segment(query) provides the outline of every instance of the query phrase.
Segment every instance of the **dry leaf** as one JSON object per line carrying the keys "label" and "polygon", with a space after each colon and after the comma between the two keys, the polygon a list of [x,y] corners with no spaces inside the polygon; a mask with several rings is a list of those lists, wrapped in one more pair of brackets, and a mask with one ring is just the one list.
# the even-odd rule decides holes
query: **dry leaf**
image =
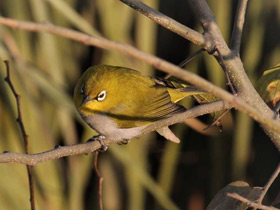
{"label": "dry leaf", "polygon": [[219,210],[226,210],[224,209],[231,210],[244,210],[248,208],[249,207],[245,204],[233,198],[227,196],[227,193],[236,193],[249,200],[254,201],[258,199],[262,191],[260,187],[250,187],[247,182],[240,181],[236,181],[226,186],[217,193],[214,198],[208,206],[206,210],[214,210],[212,209]]}

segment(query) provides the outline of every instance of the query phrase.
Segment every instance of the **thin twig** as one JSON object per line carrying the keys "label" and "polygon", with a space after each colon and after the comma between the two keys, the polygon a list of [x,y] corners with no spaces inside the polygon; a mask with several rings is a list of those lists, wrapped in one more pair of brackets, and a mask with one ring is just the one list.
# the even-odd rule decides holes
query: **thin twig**
{"label": "thin twig", "polygon": [[218,129],[217,129],[213,127],[211,128],[213,129],[204,130],[204,129],[207,125],[196,118],[189,118],[191,119],[186,119],[185,122],[186,125],[199,133],[204,134],[202,135],[213,136],[217,136],[219,133]]}
{"label": "thin twig", "polygon": [[[222,68],[225,73],[226,78],[227,82],[226,84],[229,86],[233,95],[237,96],[237,93],[230,79],[228,70],[227,69],[225,65],[224,60],[219,50],[216,48],[218,60]],[[221,118],[225,116],[231,109],[229,109],[227,110],[215,120],[212,124],[205,128],[205,130],[209,128],[215,124],[219,121],[221,120]]]}
{"label": "thin twig", "polygon": [[237,96],[237,93],[230,79],[228,70],[227,69],[225,65],[224,60],[221,54],[219,49],[216,48],[218,60],[224,72],[225,72],[227,83],[226,83],[230,88],[233,95]]}
{"label": "thin twig", "polygon": [[103,190],[103,180],[104,180],[98,168],[98,159],[99,153],[97,150],[95,153],[94,166],[95,172],[97,176],[99,181],[98,182],[98,189],[99,205],[99,209],[102,210],[103,210],[103,204],[102,200]]}
{"label": "thin twig", "polygon": [[[182,68],[188,63],[196,56],[202,52],[203,50],[204,52],[204,48],[200,48],[200,49],[196,51],[189,56],[181,62],[178,66],[181,68]],[[165,76],[165,79],[167,79],[171,77],[173,75],[171,74],[167,74],[169,75]]]}
{"label": "thin twig", "polygon": [[[220,54],[218,49],[216,49],[216,50],[218,54],[219,59],[221,63],[221,65],[226,75],[227,81],[227,83],[230,87],[233,92],[236,96],[236,93],[231,82],[229,77],[228,72],[226,69],[222,56]],[[196,51],[181,62],[178,66],[182,68],[185,65],[189,62],[196,56],[205,50],[206,49],[201,48],[200,49]],[[217,122],[221,120],[221,118],[227,114],[230,110],[231,109],[228,109],[222,114],[211,124],[203,129],[203,131],[205,131],[209,129],[209,128],[214,126]],[[173,75],[169,74],[164,78],[167,79],[171,76]]]}
{"label": "thin twig", "polygon": [[267,206],[260,204],[257,203],[249,200],[248,199],[243,197],[236,193],[227,193],[227,196],[230,197],[231,197],[240,201],[253,208],[256,208],[266,210],[280,210],[280,209],[270,206]]}
{"label": "thin twig", "polygon": [[189,56],[181,62],[178,66],[182,68],[183,67],[188,63],[196,56],[198,55],[205,50],[204,48],[200,48],[200,49],[196,51]]}
{"label": "thin twig", "polygon": [[238,3],[237,10],[236,14],[235,19],[232,36],[231,35],[230,47],[232,50],[239,54],[240,53],[240,49],[242,36],[243,28],[245,20],[246,10],[248,2],[248,0],[239,0]]}
{"label": "thin twig", "polygon": [[221,118],[222,118],[231,110],[229,109],[226,110],[212,123],[202,130],[204,130],[205,131],[209,129],[209,128],[214,126],[214,125],[218,123],[219,120],[220,122]]}
{"label": "thin twig", "polygon": [[[26,132],[25,129],[23,122],[21,108],[21,100],[20,96],[16,91],[14,87],[10,78],[10,72],[9,63],[6,59],[4,62],[6,66],[7,75],[5,79],[5,80],[8,84],[16,100],[17,106],[17,111],[18,115],[17,120],[16,120],[19,125],[22,135],[24,143],[25,153],[28,154],[29,154],[29,143],[28,139],[29,137]],[[30,200],[31,210],[35,210],[35,201],[34,186],[34,182],[32,174],[32,166],[26,164],[28,177],[29,184],[30,196]]]}
{"label": "thin twig", "polygon": [[257,201],[258,204],[261,204],[268,190],[272,184],[278,176],[280,172],[280,165],[279,163],[276,169],[270,178],[267,183],[262,190],[262,192],[259,197]]}
{"label": "thin twig", "polygon": [[23,122],[22,117],[21,110],[20,95],[18,95],[11,81],[10,76],[10,72],[9,63],[6,59],[4,62],[6,66],[7,75],[5,79],[5,80],[8,84],[16,100],[17,106],[17,111],[18,115],[17,120],[16,120],[19,125],[21,132],[23,137],[25,150],[27,154],[29,153],[28,140],[29,137],[28,136],[26,133]]}

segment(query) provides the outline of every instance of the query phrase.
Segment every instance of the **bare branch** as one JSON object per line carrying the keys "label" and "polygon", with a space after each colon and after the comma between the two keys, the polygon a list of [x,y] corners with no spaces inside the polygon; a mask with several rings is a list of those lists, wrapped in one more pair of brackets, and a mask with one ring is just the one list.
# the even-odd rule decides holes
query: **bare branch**
{"label": "bare branch", "polygon": [[[59,146],[52,150],[46,151],[41,153],[33,154],[24,154],[13,152],[5,152],[0,155],[0,163],[16,163],[30,165],[35,165],[41,162],[45,162],[45,161],[57,159],[62,157],[75,155],[82,154],[86,154],[91,153],[100,149],[102,147],[98,141],[92,141],[85,143],[67,146]],[[195,107],[187,110],[181,114],[177,114],[172,117],[165,119],[159,121],[146,128],[141,135],[151,132],[159,128],[181,122],[188,118],[191,118],[210,113],[230,108],[230,106],[226,104],[222,101],[218,101],[212,103],[201,105]],[[105,139],[104,138],[103,142],[107,145],[111,145],[111,144],[120,142],[123,140]]]}
{"label": "bare branch", "polygon": [[98,168],[98,161],[99,153],[97,150],[95,153],[94,164],[94,166],[95,172],[97,176],[99,181],[98,182],[98,187],[99,207],[100,210],[103,210],[103,204],[102,200],[103,192],[103,180],[104,180]]}
{"label": "bare branch", "polygon": [[243,197],[236,193],[227,193],[227,196],[230,197],[231,197],[240,201],[246,204],[251,207],[265,210],[278,210],[280,209],[271,206],[267,206],[259,204],[255,202],[251,201],[246,198]]}
{"label": "bare branch", "polygon": [[172,117],[162,120],[160,120],[153,124],[149,126],[144,130],[143,131],[144,134],[149,133],[162,127],[171,125],[176,123],[183,122],[187,119],[197,117],[203,115],[207,113],[210,113],[217,112],[213,110],[224,110],[229,108],[232,107],[222,101],[217,101],[207,104],[205,104],[194,107],[182,113],[173,115]]}
{"label": "bare branch", "polygon": [[205,131],[214,126],[214,125],[218,125],[218,124],[220,121],[231,109],[228,109],[226,110],[212,123],[203,129]]}
{"label": "bare branch", "polygon": [[142,2],[138,0],[119,0],[121,1],[137,11],[146,16],[155,22],[173,32],[179,35],[197,45],[202,47],[206,50],[210,52],[213,48],[213,46],[210,40],[207,40],[207,37],[206,37],[200,33],[186,26],[167,16],[153,9]]}
{"label": "bare branch", "polygon": [[[25,128],[23,122],[21,108],[21,103],[20,96],[16,91],[14,87],[10,78],[10,72],[9,63],[6,59],[4,62],[5,62],[7,74],[5,80],[8,84],[16,100],[17,106],[17,111],[18,115],[17,122],[19,125],[22,135],[24,143],[24,146],[26,154],[29,154],[29,148],[28,144],[29,144],[28,138],[29,138],[25,130]],[[29,184],[30,196],[30,200],[31,210],[35,210],[35,201],[34,186],[34,182],[32,174],[32,166],[27,165],[27,171]]]}
{"label": "bare branch", "polygon": [[[225,41],[218,26],[214,15],[209,6],[205,0],[189,0],[191,6],[198,17],[205,31],[205,36],[209,36],[209,39],[213,41],[215,49],[219,50],[224,62],[225,66],[229,73],[229,77],[237,92],[239,97],[244,99],[249,104],[253,106],[258,110],[263,113],[272,118],[274,118],[274,114],[272,111],[265,103],[254,88],[245,71],[242,63],[238,54],[234,51],[230,50]],[[279,133],[272,129],[264,123],[260,123],[266,133],[270,138],[280,151],[280,137]]]}
{"label": "bare branch", "polygon": [[220,133],[218,128],[214,127],[214,126],[208,129],[204,129],[209,126],[198,119],[196,118],[189,118],[191,119],[186,119],[185,122],[186,125],[194,130],[199,133],[204,134],[202,135],[213,136],[218,136]]}
{"label": "bare branch", "polygon": [[19,125],[22,135],[24,142],[25,151],[27,154],[29,153],[28,140],[29,137],[28,136],[26,133],[23,122],[22,118],[21,105],[20,95],[17,93],[11,81],[10,76],[10,72],[9,63],[6,59],[4,62],[6,66],[7,75],[5,79],[5,80],[8,84],[16,100],[17,106],[17,110],[18,116],[17,120],[16,120]]}
{"label": "bare branch", "polygon": [[[185,59],[179,64],[177,65],[181,68],[182,68],[189,62],[193,59],[194,59],[194,57],[198,55],[204,51],[204,48],[200,48],[200,49],[196,51],[189,56]],[[165,79],[167,79],[171,77],[173,75],[169,74],[165,76]]]}
{"label": "bare branch", "polygon": [[[197,15],[204,30],[204,35],[205,39],[210,40],[211,48],[207,49],[205,48],[210,54],[214,52],[212,51],[215,49],[220,52],[221,56],[224,61],[224,65],[228,70],[230,79],[232,83],[236,89],[240,97],[247,101],[247,103],[253,106],[258,110],[264,114],[273,118],[274,114],[261,98],[253,86],[245,72],[243,65],[238,55],[235,51],[231,51],[224,40],[220,30],[218,26],[214,15],[209,6],[205,0],[189,0],[190,4]],[[279,132],[277,132],[267,125],[262,123],[261,125],[266,133],[270,138],[280,151],[280,137]],[[138,11],[145,11],[144,15],[149,17],[154,11],[149,10],[144,7],[139,0],[120,0],[130,4],[137,4],[137,6],[130,6]],[[156,22],[160,24],[161,20],[161,16],[158,14]],[[172,24],[168,24],[168,29],[172,28]],[[161,70],[165,71],[163,68]],[[172,75],[176,76],[175,74]]]}
{"label": "bare branch", "polygon": [[185,59],[178,65],[179,67],[183,67],[188,63],[196,56],[203,52],[204,50],[204,48],[200,48],[200,49],[196,51],[189,56]]}
{"label": "bare branch", "polygon": [[224,71],[226,78],[227,84],[230,88],[233,95],[237,95],[237,93],[230,79],[228,69],[227,69],[225,64],[224,61],[224,60],[219,50],[217,49],[216,49],[218,56],[217,54],[217,58],[221,66]]}
{"label": "bare branch", "polygon": [[89,142],[75,145],[65,146],[60,147],[60,146],[56,147],[55,149],[35,154],[25,154],[13,152],[8,152],[6,151],[1,154],[0,155],[0,163],[14,163],[30,165],[34,166],[41,162],[44,162],[50,160],[58,159],[62,157],[75,155],[82,154],[86,154],[91,153],[101,148],[99,142],[95,141],[93,142]]}
{"label": "bare branch", "polygon": [[[43,24],[24,21],[18,21],[13,19],[0,17],[0,24],[8,26],[17,29],[40,32],[47,32],[84,43],[85,44],[95,46],[104,49],[113,50],[133,57],[143,61],[167,73],[171,74],[196,86],[212,94],[237,108],[238,109],[249,115],[254,119],[262,124],[270,138],[279,150],[280,148],[280,122],[274,118],[274,114],[263,101],[253,87],[245,73],[243,66],[239,58],[235,57],[229,60],[230,52],[229,55],[224,55],[226,49],[230,50],[227,47],[219,49],[224,59],[224,63],[231,73],[236,72],[231,76],[236,76],[233,82],[236,88],[240,86],[240,81],[249,83],[242,86],[245,87],[244,91],[237,96],[234,96],[221,88],[218,87],[193,73],[183,70],[175,65],[149,54],[139,50],[129,45],[116,42],[104,38],[91,36],[83,33],[61,27],[50,25],[52,24]],[[241,71],[241,78],[237,73]]]}
{"label": "bare branch", "polygon": [[240,49],[242,36],[243,28],[245,20],[245,16],[248,2],[248,0],[239,0],[238,5],[237,12],[235,17],[235,21],[232,35],[230,43],[230,48],[238,54],[240,53]]}
{"label": "bare branch", "polygon": [[223,62],[226,69],[228,69],[230,78],[234,86],[241,97],[246,99],[248,103],[254,106],[261,111],[265,109],[272,114],[270,109],[268,107],[260,97],[252,85],[245,71],[242,63],[239,57],[234,52],[230,50],[225,41],[218,26],[214,15],[209,6],[205,0],[189,0],[190,4],[197,15],[205,31],[205,35],[206,33],[214,43],[215,49],[219,52],[221,57],[223,58]]}
{"label": "bare branch", "polygon": [[216,56],[222,65],[222,69],[227,69],[230,73],[229,75],[232,82],[238,93],[242,95],[243,94],[247,96],[248,92],[255,95],[247,98],[247,99],[251,105],[255,105],[256,101],[254,100],[259,100],[259,103],[267,108],[268,108],[264,103],[262,99],[261,99],[252,85],[244,70],[243,65],[239,57],[234,54],[228,47],[224,39],[218,26],[214,15],[209,6],[205,0],[189,0],[190,4],[193,8],[194,11],[197,15],[205,31],[205,35],[206,33],[214,43],[215,49],[218,53]]}
{"label": "bare branch", "polygon": [[259,198],[257,203],[260,204],[261,204],[268,190],[272,184],[278,176],[280,172],[280,165],[279,163],[276,169],[270,178],[267,183],[264,187],[262,192]]}

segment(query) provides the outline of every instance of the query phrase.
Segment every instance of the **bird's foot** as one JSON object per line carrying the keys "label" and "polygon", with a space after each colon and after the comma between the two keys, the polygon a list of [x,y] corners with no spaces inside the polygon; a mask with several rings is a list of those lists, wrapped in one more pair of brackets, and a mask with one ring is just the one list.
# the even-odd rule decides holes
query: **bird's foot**
{"label": "bird's foot", "polygon": [[123,139],[122,141],[117,143],[119,145],[127,145],[130,141],[130,139]]}
{"label": "bird's foot", "polygon": [[100,143],[101,147],[98,151],[103,152],[107,151],[108,147],[103,140],[106,138],[106,137],[102,135],[97,135],[99,136],[94,136],[89,139],[88,142],[93,141],[98,141]]}

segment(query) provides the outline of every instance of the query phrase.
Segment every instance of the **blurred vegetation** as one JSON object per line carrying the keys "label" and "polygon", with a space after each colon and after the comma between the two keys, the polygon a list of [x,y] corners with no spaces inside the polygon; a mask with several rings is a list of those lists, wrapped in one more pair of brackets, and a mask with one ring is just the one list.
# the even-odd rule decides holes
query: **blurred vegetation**
{"label": "blurred vegetation", "polygon": [[[207,136],[196,132],[184,125],[178,125],[171,127],[182,140],[178,145],[164,140],[154,133],[133,141],[127,146],[112,145],[107,152],[101,154],[99,162],[101,173],[104,178],[104,189],[103,200],[105,209],[113,210],[128,209],[132,210],[151,209],[204,209],[218,190],[231,181],[244,180],[255,186],[263,186],[279,161],[279,153],[258,125],[245,115],[234,110],[223,118],[223,132],[215,136]],[[7,151],[23,152],[23,145],[16,119],[15,101],[11,92],[4,82],[5,72],[3,60],[11,60],[11,78],[18,92],[22,97],[22,113],[27,132],[30,137],[30,152],[35,153],[51,149],[56,145],[67,145],[82,142],[94,135],[94,131],[82,122],[74,108],[72,101],[73,89],[78,78],[87,67],[101,63],[120,65],[137,69],[148,75],[164,75],[144,63],[118,53],[101,50],[45,33],[33,33],[11,29],[0,25],[0,151]],[[113,40],[128,43],[142,50],[159,56],[171,62],[178,64],[198,48],[180,37],[158,26],[120,2],[115,0],[0,0],[0,16],[39,22],[48,22],[94,35],[101,35]],[[35,195],[37,209],[70,210],[97,209],[98,205],[97,186],[97,178],[93,169],[93,154],[70,157],[39,164],[33,168],[35,179]],[[266,1],[249,1],[242,44],[241,55],[246,71],[254,84],[264,70],[280,61],[280,0],[268,0]],[[25,166],[12,164],[0,164],[0,208],[12,210],[29,209],[29,195],[27,175]],[[145,0],[147,4],[186,25],[202,32],[187,2],[183,0]],[[225,87],[224,73],[213,57],[203,53],[185,67],[212,81],[221,87]],[[237,4],[237,0],[208,0],[210,5],[215,14],[225,40],[229,41]],[[270,190],[267,198],[267,202],[272,202],[279,192],[280,187],[279,180]],[[205,116],[200,119],[207,123],[211,123],[211,119]],[[185,106],[191,106],[192,101],[185,101]]]}

